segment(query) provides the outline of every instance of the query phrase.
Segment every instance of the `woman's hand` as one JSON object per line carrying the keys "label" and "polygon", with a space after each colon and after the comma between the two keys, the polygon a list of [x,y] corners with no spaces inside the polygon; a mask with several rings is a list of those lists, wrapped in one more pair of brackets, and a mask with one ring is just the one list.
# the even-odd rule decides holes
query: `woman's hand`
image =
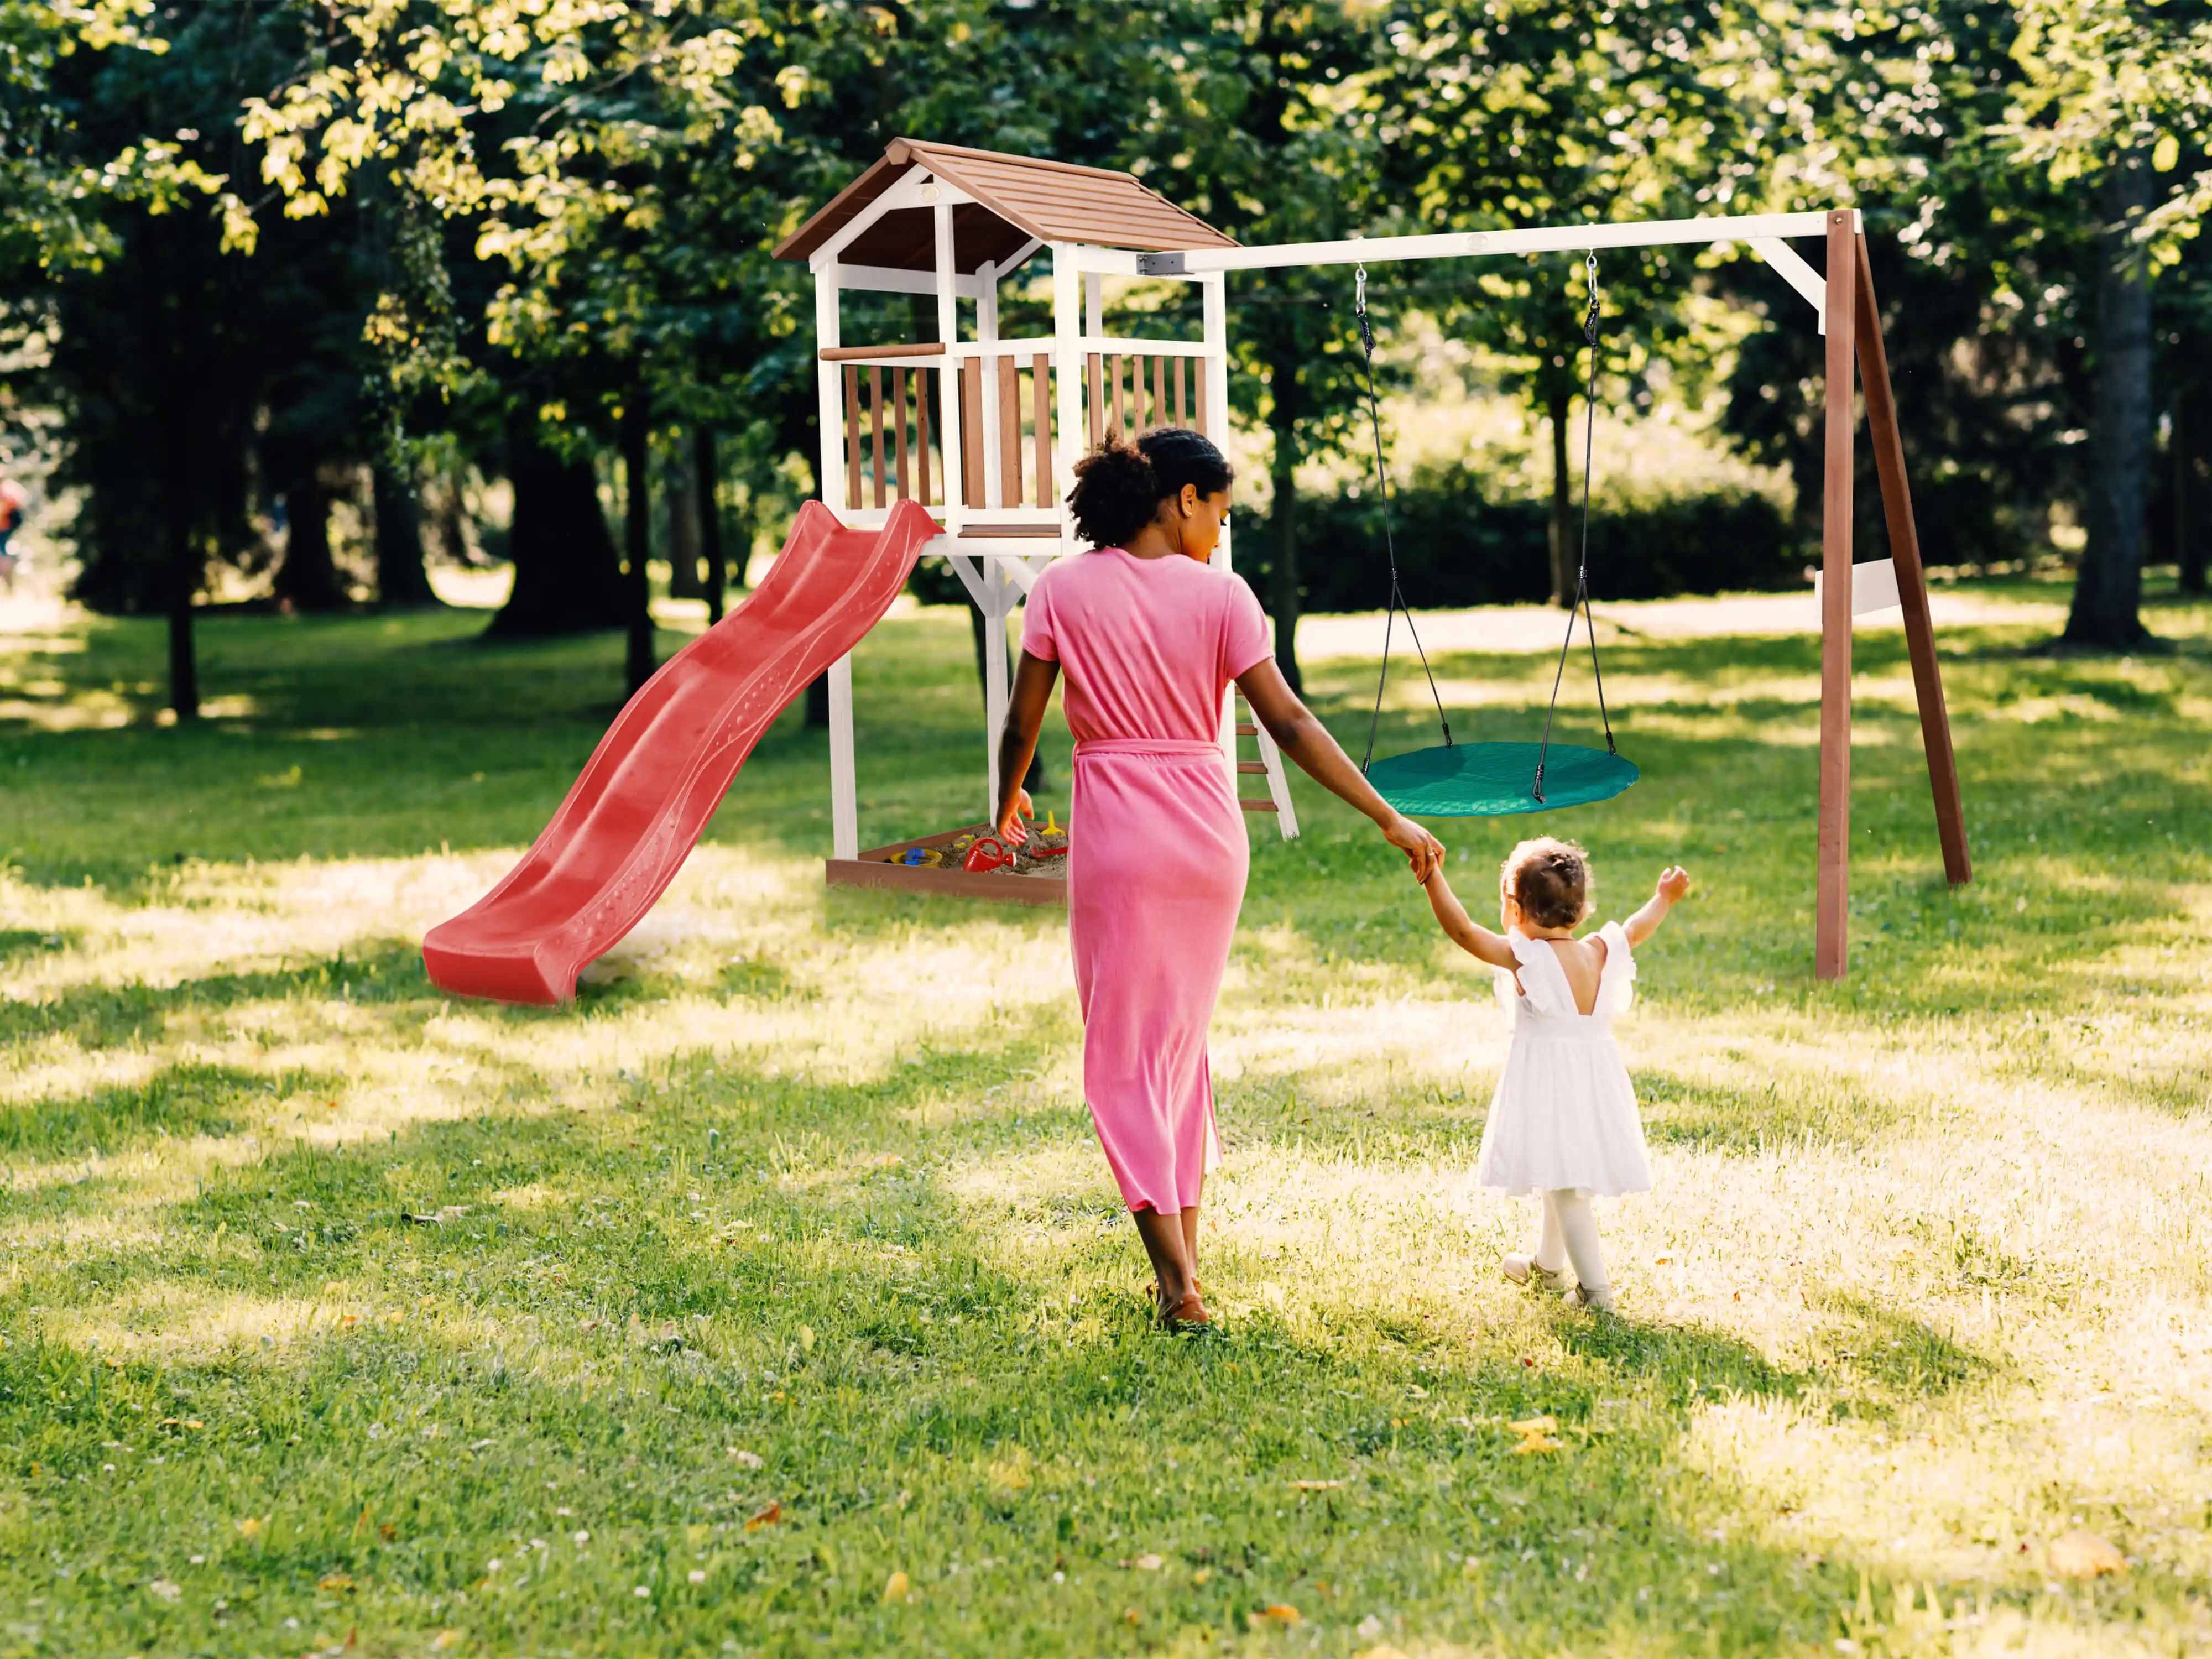
{"label": "woman's hand", "polygon": [[1401,815],[1395,815],[1382,826],[1385,840],[1407,855],[1414,880],[1425,884],[1431,873],[1441,867],[1444,858],[1444,848],[1431,833]]}
{"label": "woman's hand", "polygon": [[1035,818],[1031,799],[1027,791],[1018,787],[997,827],[996,834],[1010,850],[1025,845],[1027,836],[1020,820]]}

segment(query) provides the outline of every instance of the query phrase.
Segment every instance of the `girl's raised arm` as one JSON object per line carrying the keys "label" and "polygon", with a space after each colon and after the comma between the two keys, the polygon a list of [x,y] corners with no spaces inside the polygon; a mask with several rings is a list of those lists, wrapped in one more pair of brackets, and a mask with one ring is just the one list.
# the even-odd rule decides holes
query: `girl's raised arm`
{"label": "girl's raised arm", "polygon": [[1474,921],[1452,890],[1439,864],[1428,876],[1424,884],[1434,912],[1444,932],[1462,948],[1490,965],[1510,969],[1518,965],[1508,939]]}
{"label": "girl's raised arm", "polygon": [[1672,907],[1692,889],[1691,877],[1681,866],[1669,866],[1658,878],[1652,897],[1628,919],[1623,928],[1631,947],[1640,946],[1656,929]]}

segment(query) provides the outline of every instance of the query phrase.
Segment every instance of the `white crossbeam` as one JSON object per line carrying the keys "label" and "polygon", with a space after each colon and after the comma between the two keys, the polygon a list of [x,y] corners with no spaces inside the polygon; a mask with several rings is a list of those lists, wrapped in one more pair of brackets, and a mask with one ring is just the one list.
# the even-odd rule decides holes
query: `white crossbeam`
{"label": "white crossbeam", "polygon": [[1826,213],[1814,212],[1534,228],[1518,230],[1362,238],[1340,240],[1187,250],[1135,255],[1137,275],[1172,275],[1428,258],[1478,257],[1820,236],[1826,234]]}

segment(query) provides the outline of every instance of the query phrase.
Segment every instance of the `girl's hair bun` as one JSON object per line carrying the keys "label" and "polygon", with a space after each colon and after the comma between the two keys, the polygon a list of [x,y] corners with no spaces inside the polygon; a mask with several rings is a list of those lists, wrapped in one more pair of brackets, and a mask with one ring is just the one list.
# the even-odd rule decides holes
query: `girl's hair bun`
{"label": "girl's hair bun", "polygon": [[1518,902],[1523,916],[1540,927],[1573,927],[1585,919],[1591,908],[1592,884],[1587,852],[1578,845],[1551,837],[1539,837],[1517,844],[1501,865],[1501,891]]}
{"label": "girl's hair bun", "polygon": [[1226,490],[1233,481],[1233,471],[1217,447],[1201,433],[1182,428],[1160,428],[1146,432],[1133,443],[1110,434],[1075,465],[1075,481],[1067,498],[1080,536],[1094,547],[1123,546],[1155,517],[1161,502],[1191,483],[1202,497]]}

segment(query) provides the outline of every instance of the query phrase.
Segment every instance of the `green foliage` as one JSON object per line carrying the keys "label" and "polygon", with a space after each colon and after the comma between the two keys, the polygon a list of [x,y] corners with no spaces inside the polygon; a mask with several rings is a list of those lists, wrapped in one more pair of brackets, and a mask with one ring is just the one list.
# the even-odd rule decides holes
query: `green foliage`
{"label": "green foliage", "polygon": [[[1594,513],[1589,558],[1594,598],[1623,599],[1800,586],[1807,556],[1783,512],[1765,497],[1741,492],[1718,492],[1601,506]],[[1390,511],[1397,564],[1407,604],[1415,608],[1543,602],[1547,597],[1548,511],[1540,502],[1499,496],[1495,484],[1472,468],[1422,469],[1391,495]],[[1331,555],[1304,565],[1300,608],[1320,612],[1380,611],[1388,600],[1380,504],[1371,489],[1363,486],[1304,504],[1302,534]],[[1262,545],[1268,537],[1267,516],[1254,514]]]}

